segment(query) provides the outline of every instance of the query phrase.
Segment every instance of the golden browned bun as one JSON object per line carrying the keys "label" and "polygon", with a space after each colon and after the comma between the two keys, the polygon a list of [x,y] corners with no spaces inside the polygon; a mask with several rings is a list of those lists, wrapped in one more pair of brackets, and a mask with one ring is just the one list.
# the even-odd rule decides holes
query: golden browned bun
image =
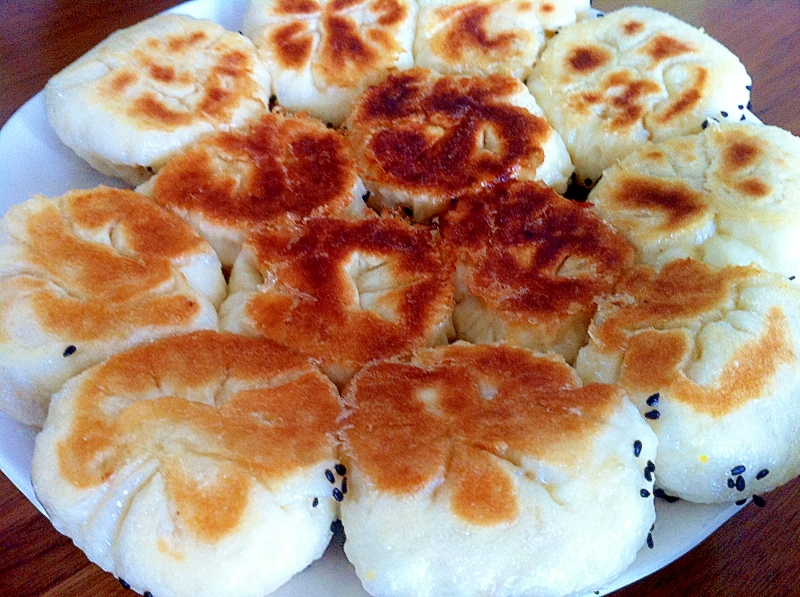
{"label": "golden browned bun", "polygon": [[302,218],[313,215],[360,215],[365,207],[362,198],[365,192],[348,152],[348,147],[342,135],[314,119],[302,116],[288,117],[274,113],[266,113],[245,130],[212,134],[193,144],[184,153],[170,161],[158,174],[138,189],[182,216],[215,248],[224,266],[232,266],[247,231],[278,217]]}
{"label": "golden browned bun", "polygon": [[544,31],[538,17],[541,7],[528,0],[421,0],[414,44],[415,65],[433,70],[443,74],[459,74],[482,75],[494,73],[521,78],[527,77],[545,41]]}
{"label": "golden browned bun", "polygon": [[669,494],[699,502],[732,502],[773,488],[800,474],[800,391],[800,287],[777,274],[768,273],[756,267],[732,266],[717,270],[697,261],[679,260],[666,264],[660,272],[639,265],[620,282],[615,295],[601,302],[590,330],[591,342],[579,352],[576,367],[585,382],[621,383],[659,437],[656,481]]}
{"label": "golden browned bun", "polygon": [[573,170],[562,140],[544,119],[535,101],[519,80],[497,75],[486,77],[437,76],[427,70],[416,68],[389,77],[379,85],[369,88],[353,105],[349,118],[350,133],[360,173],[367,189],[371,191],[370,204],[379,207],[402,207],[410,210],[415,220],[423,221],[447,209],[452,199],[466,192],[495,184],[508,179],[539,179],[562,193]]}
{"label": "golden browned bun", "polygon": [[549,40],[527,83],[550,122],[563,138],[572,158],[578,180],[596,181],[604,170],[648,140],[659,141],[673,136],[699,132],[704,121],[709,118],[738,120],[745,115],[755,118],[744,108],[749,102],[751,80],[738,58],[710,36],[666,13],[643,7],[628,7],[606,14],[603,18],[586,20],[565,28]]}
{"label": "golden browned bun", "polygon": [[651,479],[643,478],[644,463],[655,456],[657,439],[618,386],[593,384],[582,387],[577,374],[556,355],[538,356],[524,349],[500,345],[457,345],[420,351],[409,357],[373,362],[356,374],[345,392],[345,415],[342,421],[343,459],[347,466],[349,491],[342,504],[342,519],[348,537],[343,548],[368,592],[375,595],[454,596],[555,596],[584,594],[607,583],[633,561],[655,517]]}
{"label": "golden browned bun", "polygon": [[457,262],[456,304],[453,320],[458,337],[476,344],[503,340],[537,350],[558,352],[571,362],[586,339],[586,332],[598,299],[613,289],[614,284],[633,262],[634,248],[620,235],[594,215],[588,205],[566,200],[539,182],[516,182],[498,185],[490,189],[466,195],[459,199],[456,206],[442,217],[441,230],[446,244],[455,251]]}
{"label": "golden browned bun", "polygon": [[789,132],[772,126],[723,123],[709,125],[702,133],[647,144],[607,171],[588,197],[599,215],[627,237],[636,246],[638,259],[657,268],[675,259],[690,257],[717,267],[755,263],[768,270],[791,276],[800,272],[800,140]]}
{"label": "golden browned bun", "polygon": [[74,541],[92,561],[126,581],[134,590],[166,597],[203,596],[260,597],[273,590],[322,554],[331,536],[330,527],[338,509],[325,473],[334,466],[334,429],[340,410],[336,388],[304,357],[266,340],[212,332],[200,332],[163,340],[119,354],[68,382],[54,398],[51,412],[36,442],[32,468],[34,489],[55,527]]}
{"label": "golden browned bun", "polygon": [[304,110],[326,122],[337,125],[342,122],[354,97],[368,85],[381,78],[391,68],[408,68],[413,65],[412,50],[417,3],[412,0],[251,0],[244,18],[243,32],[253,40],[272,78],[273,92],[281,105],[292,111]]}
{"label": "golden browned bun", "polygon": [[122,349],[166,335],[217,327],[217,308],[226,293],[220,263],[210,246],[181,219],[134,191],[98,187],[50,199],[39,195],[8,210],[0,225],[0,408],[22,422],[38,426],[44,421],[50,396],[70,377]]}
{"label": "golden browned bun", "polygon": [[452,263],[440,250],[428,229],[410,225],[398,219],[373,217],[361,220],[312,218],[300,225],[290,223],[266,228],[252,235],[236,262],[231,275],[230,294],[220,309],[220,328],[248,335],[263,335],[312,356],[340,387],[365,363],[423,346],[447,343],[452,305]]}
{"label": "golden browned bun", "polygon": [[255,48],[249,40],[212,22],[177,14],[161,14],[115,33],[52,78],[45,87],[45,100],[49,121],[63,142],[102,173],[120,178],[131,184],[139,184],[181,149],[205,133],[239,126],[268,107],[270,83],[268,73],[258,59]]}

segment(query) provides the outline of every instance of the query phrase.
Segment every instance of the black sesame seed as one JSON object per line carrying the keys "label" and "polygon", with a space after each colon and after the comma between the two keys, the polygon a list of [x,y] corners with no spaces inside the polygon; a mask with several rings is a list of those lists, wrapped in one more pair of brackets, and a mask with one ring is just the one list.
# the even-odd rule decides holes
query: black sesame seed
{"label": "black sesame seed", "polygon": [[659,419],[660,417],[660,413],[658,410],[654,409],[644,414],[644,416],[649,419],[654,420]]}
{"label": "black sesame seed", "polygon": [[722,117],[726,117],[728,116],[728,112],[724,111],[721,111],[720,113]]}
{"label": "black sesame seed", "polygon": [[635,457],[639,457],[641,453],[642,447],[642,442],[639,440],[635,440],[633,444],[634,453]]}
{"label": "black sesame seed", "polygon": [[655,472],[656,468],[654,463],[652,461],[648,460],[647,463],[647,469],[651,471],[651,472]]}
{"label": "black sesame seed", "polygon": [[744,108],[744,105],[738,105],[738,109],[741,110],[745,109]]}
{"label": "black sesame seed", "polygon": [[78,348],[74,345],[71,345],[67,346],[63,353],[63,356],[66,357],[71,355],[75,353],[77,349]]}
{"label": "black sesame seed", "polygon": [[751,110],[752,108],[752,102],[748,102],[747,106],[746,106],[748,110]]}
{"label": "black sesame seed", "polygon": [[767,469],[763,469],[757,473],[756,478],[757,480],[761,480],[769,474],[769,470]]}
{"label": "black sesame seed", "polygon": [[707,119],[703,121],[701,125],[702,129],[706,129],[708,127],[709,123],[708,119]]}
{"label": "black sesame seed", "polygon": [[153,597],[152,593],[149,591],[145,591],[143,595],[143,597]]}
{"label": "black sesame seed", "polygon": [[746,120],[746,117],[743,113],[740,119],[740,121],[742,121]]}
{"label": "black sesame seed", "polygon": [[651,470],[649,468],[645,468],[644,471],[644,477],[648,482],[652,482],[653,481],[652,474]]}
{"label": "black sesame seed", "polygon": [[340,476],[344,476],[345,475],[347,471],[346,467],[342,464],[341,463],[337,463],[334,467],[335,472]]}
{"label": "black sesame seed", "polygon": [[655,523],[654,523],[652,524],[651,525],[650,529],[651,533],[653,531],[655,527]]}
{"label": "black sesame seed", "polygon": [[342,478],[341,491],[343,494],[347,494],[348,488],[347,477]]}
{"label": "black sesame seed", "polygon": [[672,503],[676,502],[680,500],[680,498],[666,494],[663,489],[658,488],[653,491],[654,496],[658,498],[663,499],[668,503]]}
{"label": "black sesame seed", "polygon": [[647,398],[646,403],[648,406],[653,407],[657,405],[659,401],[660,395],[659,393],[655,393],[653,394]]}
{"label": "black sesame seed", "polygon": [[731,488],[731,489],[735,487],[735,483],[733,479],[734,478],[728,478],[727,483],[728,487]]}
{"label": "black sesame seed", "polygon": [[796,276],[793,275],[789,277],[790,282],[791,280],[795,280]]}
{"label": "black sesame seed", "polygon": [[643,488],[640,491],[640,493],[641,497],[646,498],[650,497],[650,493],[647,489]]}
{"label": "black sesame seed", "polygon": [[330,469],[326,469],[325,472],[325,476],[327,480],[331,483],[335,483],[335,478],[333,473]]}
{"label": "black sesame seed", "polygon": [[125,581],[124,579],[120,578],[118,580],[121,586],[125,589],[130,589],[130,584]]}
{"label": "black sesame seed", "polygon": [[588,187],[592,185],[592,181],[593,182],[591,178],[586,178],[584,181],[584,185]]}
{"label": "black sesame seed", "polygon": [[316,508],[318,506],[319,502],[318,498],[316,497],[315,496],[312,502],[312,507]]}
{"label": "black sesame seed", "polygon": [[736,480],[736,487],[737,491],[741,492],[745,490],[746,483],[745,482],[744,478],[740,475]]}
{"label": "black sesame seed", "polygon": [[746,88],[748,91],[752,90],[752,85],[747,85]]}
{"label": "black sesame seed", "polygon": [[754,504],[759,507],[764,507],[766,503],[765,502],[764,498],[760,497],[762,496],[756,495],[754,494],[752,497]]}
{"label": "black sesame seed", "polygon": [[738,506],[741,506],[745,504],[747,501],[747,499],[740,499],[742,500],[738,500],[734,503]]}
{"label": "black sesame seed", "polygon": [[739,465],[731,469],[731,475],[736,476],[736,475],[740,475],[746,471],[746,467],[743,465]]}
{"label": "black sesame seed", "polygon": [[343,526],[340,519],[336,518],[331,524],[330,527],[330,531],[333,533],[343,530]]}
{"label": "black sesame seed", "polygon": [[332,492],[333,497],[336,501],[340,502],[344,500],[344,495],[342,491],[338,488],[334,488]]}
{"label": "black sesame seed", "polygon": [[362,200],[366,202],[370,197],[371,196],[371,192],[370,191],[366,191],[366,193],[362,196]]}
{"label": "black sesame seed", "polygon": [[647,538],[647,544],[648,548],[653,549],[654,547],[654,543],[652,535],[652,533],[648,533]]}

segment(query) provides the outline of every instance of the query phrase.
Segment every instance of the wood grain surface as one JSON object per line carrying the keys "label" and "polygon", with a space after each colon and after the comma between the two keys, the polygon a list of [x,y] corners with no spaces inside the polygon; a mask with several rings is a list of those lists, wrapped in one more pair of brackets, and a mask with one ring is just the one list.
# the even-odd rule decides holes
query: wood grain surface
{"label": "wood grain surface", "polygon": [[[731,597],[788,597],[800,595],[800,479],[767,495],[764,509],[750,504],[698,547],[657,573],[612,594],[616,597],[720,596]],[[23,0],[0,2],[0,123],[4,123],[24,102],[41,90],[48,78],[118,28],[127,26],[177,3],[169,0],[134,1],[130,0]],[[800,134],[800,0],[718,0],[683,2],[675,0],[649,0],[641,3],[674,13],[711,34],[738,55],[754,79],[752,97],[755,113],[765,122]],[[0,597],[81,596],[106,597],[134,595],[92,564],[23,497],[4,475],[0,475]],[[613,0],[594,3],[600,10],[611,10],[624,4]]]}

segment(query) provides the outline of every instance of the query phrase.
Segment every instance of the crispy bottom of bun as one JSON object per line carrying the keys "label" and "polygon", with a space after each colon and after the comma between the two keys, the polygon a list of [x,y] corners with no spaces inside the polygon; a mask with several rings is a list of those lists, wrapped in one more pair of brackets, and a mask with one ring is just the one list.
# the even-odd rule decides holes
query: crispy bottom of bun
{"label": "crispy bottom of bun", "polygon": [[232,267],[247,232],[265,223],[284,217],[299,219],[314,215],[349,215],[360,218],[365,207],[362,198],[365,192],[343,136],[316,120],[306,116],[287,117],[279,113],[266,113],[243,130],[212,134],[193,144],[184,152],[170,161],[159,173],[137,189],[182,216],[214,247],[225,267]]}
{"label": "crispy bottom of bun", "polygon": [[50,395],[73,375],[123,349],[164,336],[201,329],[217,329],[217,309],[225,294],[225,284],[218,258],[209,245],[182,220],[136,192],[103,187],[73,192],[57,198],[35,197],[8,210],[0,225],[0,408],[23,423],[40,426],[44,420]]}
{"label": "crispy bottom of bun", "polygon": [[122,353],[72,379],[56,395],[43,431],[37,436],[32,469],[34,489],[55,527],[74,541],[93,562],[122,579],[135,590],[165,597],[260,597],[275,589],[322,554],[331,536],[330,525],[339,510],[324,472],[335,467],[334,426],[340,410],[336,388],[306,358],[268,341],[209,331],[166,339]]}
{"label": "crispy bottom of bun", "polygon": [[342,503],[342,519],[347,535],[344,549],[368,592],[375,595],[456,596],[557,596],[581,594],[605,585],[633,561],[655,518],[651,481],[642,474],[656,453],[656,437],[618,386],[593,384],[582,387],[576,373],[559,357],[501,345],[458,345],[420,351],[409,357],[373,362],[357,373],[344,393],[345,415],[342,421],[343,459],[348,471],[348,492]]}
{"label": "crispy bottom of bun", "polygon": [[234,266],[231,276],[230,295],[220,309],[221,328],[249,335],[263,335],[312,356],[340,388],[365,363],[420,347],[446,343],[451,334],[452,286],[452,263],[428,230],[391,217],[374,217],[360,220],[312,218],[302,223],[265,228],[252,235]]}
{"label": "crispy bottom of bun", "polygon": [[695,261],[681,260],[669,263],[658,273],[647,267],[636,267],[620,284],[615,295],[601,302],[590,330],[591,342],[579,352],[576,368],[585,382],[621,383],[659,437],[656,481],[668,494],[697,502],[733,502],[774,488],[800,474],[800,390],[800,287],[782,277],[751,266],[716,269]]}
{"label": "crispy bottom of bun", "polygon": [[445,245],[455,253],[457,266],[456,304],[453,319],[456,332],[460,339],[475,343],[506,341],[536,350],[559,352],[571,363],[587,339],[586,333],[598,299],[613,290],[615,283],[633,263],[633,248],[624,238],[594,215],[590,206],[565,199],[541,183],[516,181],[462,196],[454,208],[442,216],[440,226]]}
{"label": "crispy bottom of bun", "polygon": [[377,207],[408,209],[415,221],[423,221],[447,210],[453,197],[510,179],[540,180],[563,193],[573,169],[562,140],[544,118],[534,99],[521,82],[513,78],[496,75],[486,77],[438,76],[425,69],[416,68],[402,73],[393,74],[361,95],[354,104],[348,119],[349,134],[362,178],[371,195],[370,204]]}

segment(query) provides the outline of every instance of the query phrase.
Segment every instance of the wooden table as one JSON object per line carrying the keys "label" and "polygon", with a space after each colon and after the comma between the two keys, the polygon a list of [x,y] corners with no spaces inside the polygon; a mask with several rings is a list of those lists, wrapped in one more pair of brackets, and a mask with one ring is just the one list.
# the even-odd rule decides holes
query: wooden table
{"label": "wooden table", "polygon": [[[694,550],[659,572],[613,594],[617,597],[660,597],[675,596],[778,597],[800,595],[800,479],[767,495],[767,506],[761,509],[751,504]],[[177,3],[172,0],[116,0],[20,0],[0,3],[0,123],[4,123],[20,105],[39,91],[50,77],[117,28],[129,25]],[[739,56],[755,80],[752,95],[755,113],[765,122],[800,134],[800,3],[795,0],[746,1],[722,0],[683,2],[676,0],[649,0],[642,3],[672,12],[705,29]],[[0,475],[0,597],[79,596],[107,597],[133,595],[110,576],[92,564],[67,539],[58,534],[4,476]],[[615,9],[623,3],[610,0],[594,3],[603,10]]]}

